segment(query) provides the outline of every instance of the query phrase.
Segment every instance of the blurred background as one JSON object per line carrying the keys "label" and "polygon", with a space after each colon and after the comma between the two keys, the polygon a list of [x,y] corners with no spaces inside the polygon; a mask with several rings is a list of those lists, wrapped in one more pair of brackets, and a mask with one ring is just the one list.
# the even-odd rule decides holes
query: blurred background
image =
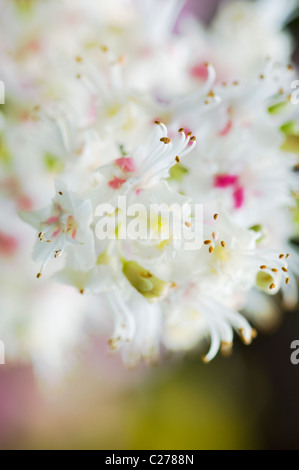
{"label": "blurred background", "polygon": [[[195,351],[181,358],[167,357],[159,366],[152,368],[140,367],[136,370],[126,370],[118,358],[107,356],[105,341],[90,336],[87,347],[74,351],[73,366],[58,382],[42,380],[28,357],[8,360],[5,366],[0,366],[0,449],[11,449],[169,449],[299,449],[299,367],[292,364],[290,360],[292,340],[299,339],[299,312],[286,312],[273,330],[261,334],[248,349],[236,341],[233,355],[228,358],[217,357],[209,366],[202,364],[200,354]],[[211,20],[219,2],[215,0],[188,0],[181,15],[195,14],[207,23]],[[293,21],[288,27],[298,42],[299,35],[299,21]],[[15,287],[19,289],[23,282],[19,278]],[[2,265],[2,281],[6,274]],[[298,61],[298,50],[293,58]]]}

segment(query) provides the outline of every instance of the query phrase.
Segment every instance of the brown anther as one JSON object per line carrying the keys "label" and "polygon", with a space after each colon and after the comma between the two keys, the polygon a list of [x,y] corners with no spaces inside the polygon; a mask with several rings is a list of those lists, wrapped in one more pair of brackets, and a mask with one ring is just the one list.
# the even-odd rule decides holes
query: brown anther
{"label": "brown anther", "polygon": [[286,258],[287,260],[290,256],[289,252],[287,255],[286,253]]}
{"label": "brown anther", "polygon": [[60,190],[58,193],[61,197],[63,194]]}
{"label": "brown anther", "polygon": [[191,137],[192,136],[192,132],[191,131],[187,133],[187,137]]}
{"label": "brown anther", "polygon": [[180,133],[184,133],[185,129],[184,131],[184,128],[181,128],[177,131]]}
{"label": "brown anther", "polygon": [[210,103],[210,101],[209,100],[205,100],[205,105],[209,105]]}
{"label": "brown anther", "polygon": [[172,288],[177,288],[178,287],[176,282],[172,282],[170,286]]}
{"label": "brown anther", "polygon": [[186,221],[185,224],[186,226],[190,228],[191,226],[192,228],[192,224],[190,222]]}
{"label": "brown anther", "polygon": [[290,64],[288,64],[287,69],[287,70],[292,71],[294,70],[293,66]]}
{"label": "brown anther", "polygon": [[286,267],[282,267],[282,271],[286,273],[287,271],[288,273],[288,269]]}
{"label": "brown anther", "polygon": [[213,246],[210,246],[209,249],[209,253],[212,254],[214,250]]}
{"label": "brown anther", "polygon": [[222,356],[227,357],[229,357],[232,353],[232,349],[233,345],[232,343],[224,342],[226,341],[221,341],[220,351],[221,351]]}
{"label": "brown anther", "polygon": [[214,214],[213,218],[214,218],[215,221],[218,219],[219,215],[220,214]]}
{"label": "brown anther", "polygon": [[226,243],[223,241],[221,241],[221,245],[224,249],[226,247]]}
{"label": "brown anther", "polygon": [[156,119],[155,124],[160,125],[161,125],[161,121],[157,120]]}
{"label": "brown anther", "polygon": [[165,144],[169,144],[171,141],[171,139],[167,137],[163,137],[159,140]]}
{"label": "brown anther", "polygon": [[82,296],[84,293],[84,289],[80,289],[80,291],[79,291]]}
{"label": "brown anther", "polygon": [[204,243],[205,245],[209,245],[213,242],[210,240],[205,240]]}
{"label": "brown anther", "polygon": [[37,277],[37,279],[41,278],[42,274],[43,273],[38,273],[36,277]]}
{"label": "brown anther", "polygon": [[175,160],[177,163],[180,163],[180,159],[178,155],[177,157],[176,155]]}
{"label": "brown anther", "polygon": [[207,96],[213,98],[215,97],[215,94],[212,89],[208,94]]}
{"label": "brown anther", "polygon": [[252,339],[256,339],[258,335],[258,333],[256,329],[252,328]]}
{"label": "brown anther", "polygon": [[285,283],[288,285],[290,282],[290,278],[288,278],[290,277],[286,278]]}
{"label": "brown anther", "polygon": [[233,84],[234,86],[238,86],[239,85],[239,81],[234,81]]}
{"label": "brown anther", "polygon": [[210,63],[209,62],[205,62],[204,66],[205,65],[207,67],[211,66],[210,65]]}
{"label": "brown anther", "polygon": [[278,269],[277,268],[273,268],[272,271],[272,272],[277,273],[278,271]]}
{"label": "brown anther", "polygon": [[262,80],[264,80],[265,77],[262,73],[259,78]]}
{"label": "brown anther", "polygon": [[280,254],[279,256],[279,260],[280,259],[284,258],[284,254]]}
{"label": "brown anther", "polygon": [[267,269],[267,266],[266,265],[262,265],[261,264],[260,269],[265,270],[263,269]]}
{"label": "brown anther", "polygon": [[269,286],[270,290],[272,290],[276,288],[276,285],[273,283]]}
{"label": "brown anther", "polygon": [[196,141],[196,137],[194,136],[193,135],[190,139],[190,142],[195,142]]}
{"label": "brown anther", "polygon": [[82,57],[78,56],[77,55],[76,60],[79,64],[80,63],[83,61]]}

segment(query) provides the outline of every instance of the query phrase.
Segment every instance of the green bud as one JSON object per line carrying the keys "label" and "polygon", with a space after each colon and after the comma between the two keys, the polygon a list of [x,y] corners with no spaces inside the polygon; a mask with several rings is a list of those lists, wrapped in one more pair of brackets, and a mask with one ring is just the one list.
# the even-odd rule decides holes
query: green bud
{"label": "green bud", "polygon": [[299,126],[297,122],[293,120],[294,121],[288,121],[281,126],[280,128],[281,132],[282,132],[288,136],[299,136]]}
{"label": "green bud", "polygon": [[269,274],[263,271],[259,271],[256,277],[256,284],[259,289],[265,291],[269,289],[269,287],[274,281],[273,277]]}
{"label": "green bud", "polygon": [[46,152],[44,155],[44,161],[47,171],[51,172],[52,173],[58,173],[62,172],[64,168],[64,164],[61,158],[58,157],[50,153]]}
{"label": "green bud", "polygon": [[169,287],[170,283],[162,280],[153,275],[152,273],[144,268],[134,261],[125,261],[123,265],[123,273],[133,287],[149,301],[153,302],[166,295]]}
{"label": "green bud", "polygon": [[11,153],[3,137],[1,135],[0,137],[0,163],[4,165],[4,166],[8,166],[11,163],[12,157]]}
{"label": "green bud", "polygon": [[281,147],[281,150],[285,152],[290,153],[299,154],[299,136],[293,135],[287,135],[284,142]]}
{"label": "green bud", "polygon": [[259,243],[263,242],[266,238],[266,234],[262,225],[261,224],[257,224],[250,227],[249,230],[251,230],[257,233],[260,233],[261,235],[257,240],[256,242]]}
{"label": "green bud", "polygon": [[284,111],[289,102],[288,101],[285,101],[278,103],[269,107],[268,110],[269,113],[275,115],[280,113]]}
{"label": "green bud", "polygon": [[189,172],[189,171],[186,167],[179,163],[178,163],[171,167],[171,168],[169,172],[170,176],[169,175],[168,181],[174,181],[180,183],[183,181],[184,176],[186,176]]}

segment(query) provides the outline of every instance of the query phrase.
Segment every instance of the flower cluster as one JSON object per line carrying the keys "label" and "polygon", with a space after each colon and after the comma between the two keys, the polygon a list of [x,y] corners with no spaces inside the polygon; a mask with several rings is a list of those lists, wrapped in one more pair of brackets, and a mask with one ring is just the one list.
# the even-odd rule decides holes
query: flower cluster
{"label": "flower cluster", "polygon": [[[285,305],[294,306],[297,302],[298,255],[289,240],[298,232],[298,202],[299,108],[292,103],[292,83],[297,76],[291,62],[293,43],[282,27],[296,7],[296,1],[233,1],[220,8],[212,24],[206,28],[190,17],[180,15],[184,3],[179,0],[97,0],[51,2],[46,0],[3,0],[0,23],[0,77],[6,86],[6,103],[0,110],[0,157],[1,199],[37,230],[33,258],[38,264],[36,277],[42,281],[54,272],[54,279],[74,288],[87,299],[85,309],[95,297],[115,322],[108,343],[110,350],[119,350],[126,364],[133,366],[141,360],[156,363],[162,350],[185,351],[200,345],[204,361],[212,360],[220,349],[225,355],[231,351],[234,330],[247,345],[257,334],[251,323],[261,327],[276,308],[273,296],[280,291]],[[173,223],[169,231],[166,213],[160,211],[148,224],[149,238],[131,239],[121,236],[123,225],[120,198],[125,198],[128,205],[163,205],[172,212]],[[194,205],[202,205],[201,233],[203,244],[188,252],[177,235],[182,229],[193,231],[195,226]],[[14,239],[0,229],[0,250],[14,250]],[[113,220],[113,237],[100,237],[98,224],[109,226]],[[183,205],[189,208],[182,219],[174,208]],[[103,205],[112,208],[104,214],[98,211]],[[136,222],[136,214],[130,213],[130,223]]]}

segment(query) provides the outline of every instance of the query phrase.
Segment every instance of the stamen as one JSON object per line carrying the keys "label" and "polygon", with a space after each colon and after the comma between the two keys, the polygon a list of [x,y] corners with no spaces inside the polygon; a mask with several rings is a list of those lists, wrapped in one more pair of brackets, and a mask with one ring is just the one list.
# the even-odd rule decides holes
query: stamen
{"label": "stamen", "polygon": [[288,269],[284,267],[282,267],[282,271],[286,273],[288,272]]}
{"label": "stamen", "polygon": [[285,283],[288,285],[290,282],[290,278],[288,278],[290,277],[286,278]]}
{"label": "stamen", "polygon": [[168,137],[163,137],[159,140],[165,144],[169,144],[171,141],[172,140]]}
{"label": "stamen", "polygon": [[186,221],[185,224],[186,226],[190,228],[191,226],[192,228],[192,224],[190,222]]}
{"label": "stamen", "polygon": [[210,246],[209,249],[209,253],[212,254],[214,250],[213,246]]}
{"label": "stamen", "polygon": [[267,266],[266,265],[262,265],[261,264],[260,269],[265,270],[263,269],[267,269]]}
{"label": "stamen", "polygon": [[205,240],[204,243],[205,245],[209,245],[213,242],[210,240]]}
{"label": "stamen", "polygon": [[218,219],[219,215],[220,214],[214,214],[213,218],[214,218],[215,221]]}
{"label": "stamen", "polygon": [[178,133],[184,133],[185,132],[184,128],[180,128],[178,131]]}
{"label": "stamen", "polygon": [[223,241],[221,241],[221,245],[224,249],[226,247],[226,243]]}
{"label": "stamen", "polygon": [[178,155],[177,157],[176,155],[175,160],[177,163],[180,163],[180,159]]}
{"label": "stamen", "polygon": [[279,256],[279,260],[280,259],[284,258],[284,254],[280,254]]}
{"label": "stamen", "polygon": [[276,285],[273,283],[269,286],[270,290],[272,290],[276,288]]}
{"label": "stamen", "polygon": [[277,268],[273,268],[272,271],[272,272],[277,273],[278,271],[278,269]]}
{"label": "stamen", "polygon": [[39,273],[38,273],[36,277],[37,277],[37,279],[41,278],[42,274],[41,272]]}
{"label": "stamen", "polygon": [[258,335],[258,333],[256,329],[252,328],[252,339],[256,339]]}

